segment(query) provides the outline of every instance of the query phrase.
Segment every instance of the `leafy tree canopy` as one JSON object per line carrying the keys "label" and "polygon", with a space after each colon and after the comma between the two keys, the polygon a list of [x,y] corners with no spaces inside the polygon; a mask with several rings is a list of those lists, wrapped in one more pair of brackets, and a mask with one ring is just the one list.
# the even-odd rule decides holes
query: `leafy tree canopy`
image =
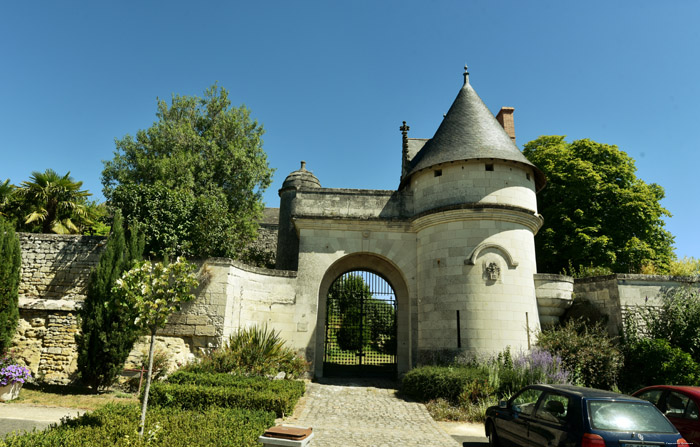
{"label": "leafy tree canopy", "polygon": [[544,226],[535,238],[538,266],[541,271],[558,272],[592,265],[620,273],[639,273],[644,265],[652,265],[660,272],[667,272],[673,256],[673,237],[664,227],[663,217],[671,214],[659,203],[664,197],[664,189],[656,184],[648,184],[636,177],[634,160],[616,146],[598,143],[588,139],[577,140],[571,143],[566,142],[563,136],[543,136],[526,144],[523,151],[525,156],[545,173],[549,182],[538,197],[539,211],[545,218]]}
{"label": "leafy tree canopy", "polygon": [[204,98],[193,96],[173,96],[170,106],[163,100],[158,101],[157,120],[148,130],[138,130],[135,138],[129,135],[117,141],[114,159],[106,162],[102,175],[105,196],[113,207],[120,208],[127,220],[135,219],[143,224],[147,240],[147,251],[156,254],[170,254],[200,257],[215,256],[237,257],[246,243],[254,238],[263,207],[262,194],[271,182],[272,172],[262,147],[263,127],[250,118],[250,112],[244,106],[232,108],[227,90],[214,85],[205,92]]}

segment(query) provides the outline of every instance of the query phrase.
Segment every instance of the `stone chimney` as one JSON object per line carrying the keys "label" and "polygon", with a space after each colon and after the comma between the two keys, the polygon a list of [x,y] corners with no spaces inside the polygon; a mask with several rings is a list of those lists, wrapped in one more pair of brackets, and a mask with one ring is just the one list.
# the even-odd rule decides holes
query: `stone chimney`
{"label": "stone chimney", "polygon": [[504,129],[514,143],[516,142],[514,126],[514,117],[513,119],[514,107],[502,107],[498,114],[497,114],[496,118],[500,124]]}

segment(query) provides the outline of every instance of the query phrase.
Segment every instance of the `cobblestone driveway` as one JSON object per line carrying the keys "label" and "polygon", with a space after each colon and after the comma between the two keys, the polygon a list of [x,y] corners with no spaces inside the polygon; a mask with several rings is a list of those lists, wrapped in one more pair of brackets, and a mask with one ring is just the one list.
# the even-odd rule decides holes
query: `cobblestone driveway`
{"label": "cobblestone driveway", "polygon": [[293,415],[284,420],[284,424],[312,427],[315,434],[309,447],[394,447],[398,446],[417,447],[455,447],[460,445],[442,429],[430,416],[423,404],[403,400],[396,397],[395,383],[391,382],[381,382],[365,380],[332,379],[321,379],[321,383],[308,383],[306,394],[300,401]]}

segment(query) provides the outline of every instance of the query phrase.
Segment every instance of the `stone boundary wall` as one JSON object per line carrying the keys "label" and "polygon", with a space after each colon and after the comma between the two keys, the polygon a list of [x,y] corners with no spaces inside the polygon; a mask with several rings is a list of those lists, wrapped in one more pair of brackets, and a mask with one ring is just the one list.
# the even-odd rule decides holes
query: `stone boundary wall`
{"label": "stone boundary wall", "polygon": [[31,369],[34,376],[47,383],[68,383],[75,372],[77,365],[77,355],[75,337],[79,330],[76,312],[84,300],[90,271],[96,266],[106,241],[106,237],[46,234],[18,233],[20,243],[22,263],[20,275],[19,294],[20,319],[11,350]]}
{"label": "stone boundary wall", "polygon": [[279,332],[282,339],[287,340],[287,345],[298,351],[306,348],[306,337],[304,333],[310,331],[309,323],[313,319],[309,315],[309,321],[302,321],[296,317],[296,286],[297,272],[293,271],[276,270],[257,268],[230,260],[230,267],[227,272],[228,299],[222,333],[224,341],[239,329],[245,328],[255,325],[264,325]]}
{"label": "stone boundary wall", "polygon": [[[95,267],[106,242],[106,237],[98,236],[63,235],[49,234],[18,233],[21,248],[22,266],[20,276],[19,295],[20,301],[37,300],[58,300],[78,302],[84,300],[90,270]],[[48,303],[44,306],[55,307],[58,305]]]}
{"label": "stone boundary wall", "polygon": [[[22,267],[20,281],[20,319],[11,350],[32,370],[32,374],[43,382],[51,384],[69,384],[77,378],[77,348],[75,337],[80,331],[77,314],[85,298],[86,288],[91,269],[96,266],[105,243],[105,237],[29,234],[19,233],[22,252]],[[169,368],[175,368],[192,359],[194,353],[218,347],[238,328],[266,322],[293,345],[297,330],[304,327],[294,323],[294,315],[296,272],[279,271],[253,267],[226,258],[214,258],[199,262],[202,282],[193,302],[185,304],[180,312],[172,316],[167,326],[158,332],[157,347],[169,354]],[[135,346],[124,369],[137,369],[149,341],[143,339]]]}
{"label": "stone boundary wall", "polygon": [[633,306],[648,305],[654,305],[662,294],[668,290],[686,285],[700,287],[700,278],[694,277],[679,277],[663,275],[613,274],[611,275],[574,279],[574,295],[576,301],[587,301],[608,317],[607,327],[610,334],[614,336],[618,335],[623,322],[623,317],[626,309]]}

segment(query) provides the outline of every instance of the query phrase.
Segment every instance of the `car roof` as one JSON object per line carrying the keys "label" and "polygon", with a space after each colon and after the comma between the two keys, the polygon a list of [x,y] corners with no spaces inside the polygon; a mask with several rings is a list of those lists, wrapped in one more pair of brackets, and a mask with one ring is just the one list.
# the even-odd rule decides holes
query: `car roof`
{"label": "car roof", "polygon": [[650,390],[654,389],[665,390],[671,390],[683,392],[687,394],[691,395],[700,399],[700,387],[696,386],[689,386],[667,385],[655,385],[643,388],[635,392],[634,394],[637,394],[641,392]]}
{"label": "car roof", "polygon": [[630,396],[610,391],[583,387],[571,385],[553,384],[541,384],[537,385],[533,385],[532,387],[546,390],[559,392],[569,394],[584,399],[610,399],[636,401],[641,401],[643,400]]}

